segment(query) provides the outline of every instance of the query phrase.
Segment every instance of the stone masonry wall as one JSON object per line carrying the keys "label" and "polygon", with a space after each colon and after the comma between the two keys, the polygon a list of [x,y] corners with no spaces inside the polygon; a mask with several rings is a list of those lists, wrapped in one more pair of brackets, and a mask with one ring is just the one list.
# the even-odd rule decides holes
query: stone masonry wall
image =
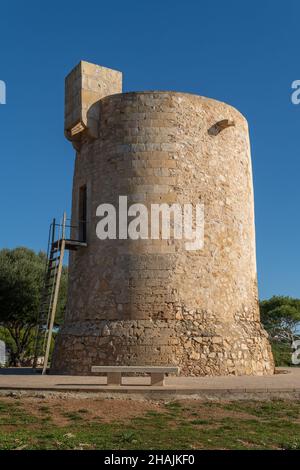
{"label": "stone masonry wall", "polygon": [[[274,366],[267,335],[260,324],[257,291],[252,176],[247,122],[239,112],[224,103],[194,95],[171,92],[141,92],[111,95],[99,101],[99,138],[85,141],[77,154],[74,178],[72,217],[75,225],[77,219],[79,187],[86,184],[88,197],[88,247],[71,254],[67,311],[64,325],[56,340],[52,371],[58,373],[89,374],[92,365],[144,365],[175,364],[179,366],[183,375],[272,374]],[[151,203],[204,203],[205,232],[204,249],[196,251],[186,251],[183,240],[99,240],[96,235],[96,207],[102,203],[113,203],[117,208],[119,195],[128,195],[129,203],[141,202],[149,207]],[[208,131],[218,122],[226,118],[236,124],[215,135]]]}

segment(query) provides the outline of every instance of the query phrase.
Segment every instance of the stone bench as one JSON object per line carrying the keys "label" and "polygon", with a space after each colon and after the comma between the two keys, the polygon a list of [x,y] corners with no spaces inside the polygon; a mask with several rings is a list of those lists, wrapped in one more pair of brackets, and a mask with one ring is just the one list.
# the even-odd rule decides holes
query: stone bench
{"label": "stone bench", "polygon": [[164,386],[164,382],[165,374],[172,373],[179,374],[179,368],[175,366],[92,366],[91,371],[93,373],[105,373],[107,376],[107,385],[122,385],[122,373],[145,373],[150,374],[151,378],[151,386]]}

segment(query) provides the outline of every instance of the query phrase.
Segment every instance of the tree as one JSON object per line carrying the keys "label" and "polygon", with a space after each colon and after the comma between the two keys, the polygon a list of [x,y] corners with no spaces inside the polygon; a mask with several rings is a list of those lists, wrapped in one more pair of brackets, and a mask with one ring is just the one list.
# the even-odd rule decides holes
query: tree
{"label": "tree", "polygon": [[287,342],[291,344],[297,334],[297,328],[299,328],[300,320],[300,299],[288,297],[289,296],[273,296],[271,299],[260,301],[260,308],[261,320],[263,324],[270,336],[271,340],[279,342]]}
{"label": "tree", "polygon": [[[41,252],[37,254],[33,251],[24,247],[20,247],[11,250],[7,249],[0,250],[0,325],[2,328],[2,336],[4,335],[10,349],[11,363],[16,366],[24,364],[28,358],[33,352],[33,344],[34,332],[37,322],[40,300],[44,278],[45,270],[46,257],[45,253]],[[57,315],[58,321],[62,321],[66,300],[66,286],[67,280],[66,269],[64,269],[61,286]],[[3,328],[7,331],[3,333]]]}

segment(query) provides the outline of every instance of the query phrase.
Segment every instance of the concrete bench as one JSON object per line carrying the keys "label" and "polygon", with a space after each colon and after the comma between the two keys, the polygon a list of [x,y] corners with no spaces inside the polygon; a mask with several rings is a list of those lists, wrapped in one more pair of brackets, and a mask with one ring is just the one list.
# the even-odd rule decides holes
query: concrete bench
{"label": "concrete bench", "polygon": [[164,382],[165,374],[172,373],[179,374],[179,368],[175,366],[92,366],[91,371],[93,373],[105,373],[107,376],[107,385],[122,385],[122,373],[145,373],[150,374],[151,378],[151,386],[155,385],[158,386],[163,386]]}

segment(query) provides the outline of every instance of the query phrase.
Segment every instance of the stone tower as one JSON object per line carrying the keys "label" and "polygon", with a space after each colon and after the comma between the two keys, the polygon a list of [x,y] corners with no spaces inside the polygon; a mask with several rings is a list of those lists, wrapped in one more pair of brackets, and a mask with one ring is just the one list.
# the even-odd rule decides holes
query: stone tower
{"label": "stone tower", "polygon": [[[74,374],[89,374],[92,365],[178,365],[184,375],[272,374],[274,366],[267,335],[260,324],[257,289],[252,174],[247,121],[237,110],[222,102],[187,93],[153,91],[122,93],[122,76],[119,72],[82,61],[66,78],[65,133],[77,151],[74,176],[72,210],[73,238],[86,239],[87,246],[70,255],[68,301],[65,321],[56,341],[52,367],[55,372]],[[154,204],[204,205],[204,246],[198,250],[187,250],[184,239],[129,239],[123,238],[100,240],[95,233],[100,217],[96,214],[98,205],[106,203],[118,208],[119,196],[127,196],[129,205],[142,202],[148,209]]]}

